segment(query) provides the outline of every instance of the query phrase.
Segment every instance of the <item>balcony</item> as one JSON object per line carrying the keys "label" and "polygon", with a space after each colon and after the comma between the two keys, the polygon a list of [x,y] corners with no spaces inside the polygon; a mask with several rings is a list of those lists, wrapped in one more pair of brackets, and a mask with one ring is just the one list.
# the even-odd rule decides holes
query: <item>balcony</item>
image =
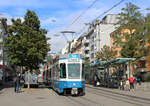
{"label": "balcony", "polygon": [[85,58],[90,57],[90,55],[89,54],[85,54]]}
{"label": "balcony", "polygon": [[87,40],[86,41],[85,39],[84,44],[86,44],[90,42],[89,39]]}
{"label": "balcony", "polygon": [[90,50],[90,48],[88,47],[84,47],[84,50]]}

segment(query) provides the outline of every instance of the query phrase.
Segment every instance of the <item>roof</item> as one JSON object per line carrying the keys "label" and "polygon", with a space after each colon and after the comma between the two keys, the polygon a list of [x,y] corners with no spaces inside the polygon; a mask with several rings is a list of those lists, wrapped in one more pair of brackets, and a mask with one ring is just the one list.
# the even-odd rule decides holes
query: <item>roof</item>
{"label": "roof", "polygon": [[109,61],[101,61],[96,64],[90,64],[90,66],[91,66],[98,67],[96,66],[106,67],[111,65],[115,65],[126,64],[128,62],[136,60],[133,58],[115,58],[117,59],[113,59]]}

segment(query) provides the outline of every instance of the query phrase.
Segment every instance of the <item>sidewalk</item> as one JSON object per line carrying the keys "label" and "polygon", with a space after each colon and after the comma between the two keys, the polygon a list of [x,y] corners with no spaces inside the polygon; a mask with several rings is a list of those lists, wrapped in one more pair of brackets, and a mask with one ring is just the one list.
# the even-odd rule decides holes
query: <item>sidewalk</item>
{"label": "sidewalk", "polygon": [[125,91],[118,89],[109,88],[101,87],[93,87],[93,85],[86,84],[85,86],[87,87],[91,87],[99,90],[106,91],[112,93],[120,94],[121,95],[130,96],[134,98],[134,97],[143,99],[147,99],[150,100],[150,91],[137,90],[133,91]]}
{"label": "sidewalk", "polygon": [[14,85],[13,81],[9,81],[11,82],[6,82],[2,85],[0,85],[0,93],[2,93],[4,89],[9,88],[13,88],[14,86]]}

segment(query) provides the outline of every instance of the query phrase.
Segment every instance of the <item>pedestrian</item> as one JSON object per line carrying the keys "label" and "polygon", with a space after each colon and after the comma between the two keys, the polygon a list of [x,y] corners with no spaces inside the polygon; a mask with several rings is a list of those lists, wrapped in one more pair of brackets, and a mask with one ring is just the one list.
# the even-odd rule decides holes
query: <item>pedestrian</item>
{"label": "pedestrian", "polygon": [[130,85],[130,90],[132,90],[133,89],[134,91],[134,83],[135,79],[132,74],[130,78],[129,76],[129,80],[128,78]]}
{"label": "pedestrian", "polygon": [[17,92],[17,86],[16,79],[17,81],[17,76],[15,75],[13,80],[14,82],[14,92]]}
{"label": "pedestrian", "polygon": [[120,80],[120,90],[124,90],[123,80]]}
{"label": "pedestrian", "polygon": [[128,78],[126,81],[126,90],[128,90],[129,92],[130,88],[130,84]]}
{"label": "pedestrian", "polygon": [[20,85],[20,75],[19,74],[15,76],[14,79],[14,91],[17,93],[19,93]]}
{"label": "pedestrian", "polygon": [[140,78],[137,77],[136,80],[139,85],[141,85],[141,81]]}
{"label": "pedestrian", "polygon": [[98,85],[97,84],[97,76],[98,75],[94,74],[94,86]]}

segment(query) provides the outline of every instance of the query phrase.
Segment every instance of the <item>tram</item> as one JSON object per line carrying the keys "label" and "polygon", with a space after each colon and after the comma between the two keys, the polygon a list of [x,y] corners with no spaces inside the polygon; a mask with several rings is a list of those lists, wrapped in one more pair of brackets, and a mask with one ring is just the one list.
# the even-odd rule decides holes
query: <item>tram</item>
{"label": "tram", "polygon": [[1,64],[0,66],[0,85],[2,85],[4,81],[4,68]]}
{"label": "tram", "polygon": [[70,54],[66,55],[62,55],[57,58],[53,63],[50,67],[50,70],[48,70],[49,75],[46,75],[50,77],[50,81],[49,82],[51,87],[60,94],[64,94],[64,95],[68,94],[75,95],[84,95],[85,93],[85,87],[84,72],[84,68],[82,56],[78,54]]}
{"label": "tram", "polygon": [[3,72],[1,68],[0,70],[0,85],[4,84],[3,83]]}

